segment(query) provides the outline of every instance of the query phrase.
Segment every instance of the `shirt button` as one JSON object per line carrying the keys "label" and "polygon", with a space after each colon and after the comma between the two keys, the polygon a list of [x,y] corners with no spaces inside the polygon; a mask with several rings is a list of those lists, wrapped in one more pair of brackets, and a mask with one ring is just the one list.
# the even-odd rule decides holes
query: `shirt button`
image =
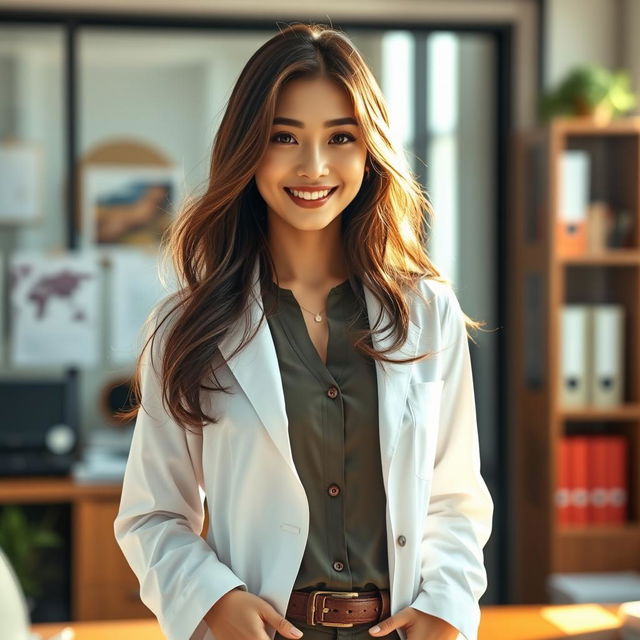
{"label": "shirt button", "polygon": [[334,570],[339,572],[343,570],[344,566],[344,564],[343,563],[339,561],[335,561],[333,564],[333,566]]}
{"label": "shirt button", "polygon": [[334,386],[332,386],[328,388],[327,392],[327,396],[331,398],[336,398],[338,394],[338,389]]}
{"label": "shirt button", "polygon": [[399,545],[400,546],[405,546],[406,542],[406,540],[405,536],[401,535],[397,538],[397,541]]}
{"label": "shirt button", "polygon": [[336,484],[331,484],[328,489],[328,494],[333,497],[339,495],[340,491],[340,487]]}

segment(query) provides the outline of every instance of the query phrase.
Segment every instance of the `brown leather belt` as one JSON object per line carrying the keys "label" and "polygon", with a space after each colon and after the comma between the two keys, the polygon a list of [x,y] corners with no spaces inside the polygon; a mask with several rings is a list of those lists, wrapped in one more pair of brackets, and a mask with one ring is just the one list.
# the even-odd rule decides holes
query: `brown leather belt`
{"label": "brown leather belt", "polygon": [[356,624],[372,623],[380,621],[390,616],[390,598],[388,589],[381,590],[357,592],[317,590],[309,592],[296,590],[292,591],[285,617],[293,622],[302,622],[312,626],[319,625],[333,627],[350,627]]}

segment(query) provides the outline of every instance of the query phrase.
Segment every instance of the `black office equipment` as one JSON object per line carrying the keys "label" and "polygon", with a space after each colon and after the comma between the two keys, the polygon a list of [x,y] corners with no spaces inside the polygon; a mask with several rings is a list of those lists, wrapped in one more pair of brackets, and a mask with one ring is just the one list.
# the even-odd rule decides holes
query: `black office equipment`
{"label": "black office equipment", "polygon": [[13,476],[36,475],[54,476],[67,475],[77,456],[79,435],[75,412],[75,404],[71,385],[68,380],[0,380],[0,476]]}

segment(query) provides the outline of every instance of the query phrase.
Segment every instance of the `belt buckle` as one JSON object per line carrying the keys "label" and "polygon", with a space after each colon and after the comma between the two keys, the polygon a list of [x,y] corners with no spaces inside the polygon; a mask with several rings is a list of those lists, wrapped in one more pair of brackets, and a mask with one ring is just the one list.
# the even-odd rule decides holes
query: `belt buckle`
{"label": "belt buckle", "polygon": [[[336,623],[320,621],[317,623],[314,622],[316,607],[316,595],[330,595],[341,598],[357,598],[360,594],[357,592],[342,592],[319,590],[314,591],[310,592],[311,602],[311,610],[309,616],[309,605],[307,608],[307,624],[314,626],[318,624],[329,627],[353,627],[355,623]],[[323,606],[322,614],[326,613],[329,610]]]}

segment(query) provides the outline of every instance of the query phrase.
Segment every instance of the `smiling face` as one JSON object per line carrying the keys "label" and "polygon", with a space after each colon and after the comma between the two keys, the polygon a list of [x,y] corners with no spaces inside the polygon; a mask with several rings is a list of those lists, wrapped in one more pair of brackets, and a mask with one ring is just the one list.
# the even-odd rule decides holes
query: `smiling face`
{"label": "smiling face", "polygon": [[356,196],[363,181],[367,151],[348,96],[342,88],[326,78],[295,79],[285,85],[278,98],[267,150],[256,170],[255,178],[258,191],[266,202],[269,221],[274,215],[298,230],[316,230],[324,228],[336,218]]}

